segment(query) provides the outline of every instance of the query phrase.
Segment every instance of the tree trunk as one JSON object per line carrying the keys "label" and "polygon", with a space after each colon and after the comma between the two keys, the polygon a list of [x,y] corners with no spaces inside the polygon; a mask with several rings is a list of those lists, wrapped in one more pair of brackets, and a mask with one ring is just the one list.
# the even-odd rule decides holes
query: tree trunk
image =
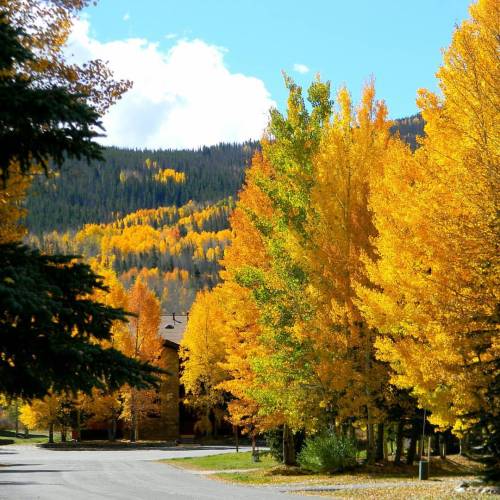
{"label": "tree trunk", "polygon": [[446,444],[446,435],[440,432],[439,437],[439,450],[440,458],[444,460],[446,457],[447,449]]}
{"label": "tree trunk", "polygon": [[287,424],[283,425],[283,463],[286,465],[296,465],[295,447],[294,446],[293,435]]}
{"label": "tree trunk", "polygon": [[369,331],[366,329],[364,333],[365,337],[365,373],[366,379],[365,386],[365,390],[368,402],[366,407],[367,413],[367,454],[366,459],[368,464],[373,464],[376,457],[374,427],[372,419],[372,412],[370,406],[371,393],[368,382],[371,366],[371,349]]}
{"label": "tree trunk", "polygon": [[383,437],[383,459],[386,463],[389,459],[388,442],[388,432],[384,432]]}
{"label": "tree trunk", "polygon": [[460,455],[466,454],[469,452],[470,444],[470,437],[469,433],[466,433],[464,437],[465,438],[460,439]]}
{"label": "tree trunk", "polygon": [[76,414],[76,438],[79,443],[81,440],[81,413],[79,408],[78,407]]}
{"label": "tree trunk", "polygon": [[27,439],[29,438],[29,429],[30,428],[26,427],[24,429],[24,438]]}
{"label": "tree trunk", "polygon": [[48,442],[50,443],[54,443],[54,425],[55,424],[51,423],[49,425],[49,437]]}
{"label": "tree trunk", "polygon": [[117,418],[114,416],[113,416],[111,424],[111,441],[115,441],[116,440],[117,424]]}
{"label": "tree trunk", "polygon": [[133,388],[132,390],[131,405],[131,415],[130,436],[130,442],[135,442],[137,438],[137,416],[135,404],[135,392]]}
{"label": "tree trunk", "polygon": [[[369,415],[368,419],[367,430],[367,442],[366,459],[368,464],[373,464],[375,460],[375,445],[374,430],[374,426],[371,422],[371,419]],[[370,411],[368,408],[368,413],[370,416]]]}
{"label": "tree trunk", "polygon": [[238,426],[233,426],[234,438],[235,436],[235,442],[236,452],[239,453],[239,437]]}
{"label": "tree trunk", "polygon": [[377,426],[376,447],[375,461],[382,461],[384,458],[384,424],[380,422]]}
{"label": "tree trunk", "polygon": [[411,436],[410,443],[409,447],[407,451],[406,461],[407,465],[412,465],[415,460],[417,448],[417,443],[419,439],[420,431],[420,422],[416,419],[412,420]]}
{"label": "tree trunk", "polygon": [[61,430],[61,442],[66,442],[67,440],[67,431],[66,427],[62,427]]}
{"label": "tree trunk", "polygon": [[356,438],[355,430],[354,426],[352,422],[350,422],[349,427],[349,437],[354,441]]}
{"label": "tree trunk", "polygon": [[252,432],[252,462],[260,462],[259,452],[257,450],[257,438],[255,432]]}
{"label": "tree trunk", "polygon": [[403,452],[403,439],[404,423],[402,419],[400,419],[397,424],[396,437],[396,448],[394,462],[395,465],[401,465],[401,459]]}
{"label": "tree trunk", "polygon": [[424,454],[425,443],[424,438],[426,436],[420,435],[418,442],[418,457],[421,461]]}
{"label": "tree trunk", "polygon": [[212,411],[213,417],[213,435],[214,439],[217,439],[218,435],[218,425],[217,418],[214,411],[213,413]]}
{"label": "tree trunk", "polygon": [[[394,454],[394,446],[395,442],[394,435],[394,429],[397,429],[397,423],[393,423],[390,428],[391,431],[389,435],[389,431],[388,433],[387,440],[390,446],[390,455],[393,456]],[[389,437],[390,435],[390,439]]]}

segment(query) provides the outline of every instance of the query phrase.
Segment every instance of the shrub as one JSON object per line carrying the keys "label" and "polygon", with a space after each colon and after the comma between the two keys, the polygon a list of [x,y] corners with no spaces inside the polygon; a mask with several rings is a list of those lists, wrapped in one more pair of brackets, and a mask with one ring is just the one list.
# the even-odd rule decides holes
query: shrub
{"label": "shrub", "polygon": [[332,433],[324,433],[307,439],[298,459],[301,468],[314,472],[339,472],[352,467],[356,466],[356,455],[357,451],[355,441],[349,437]]}

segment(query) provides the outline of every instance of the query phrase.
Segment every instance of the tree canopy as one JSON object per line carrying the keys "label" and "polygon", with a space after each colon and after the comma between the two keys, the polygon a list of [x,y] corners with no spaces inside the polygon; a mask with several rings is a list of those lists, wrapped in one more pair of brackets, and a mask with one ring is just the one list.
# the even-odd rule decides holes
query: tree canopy
{"label": "tree canopy", "polygon": [[49,160],[60,166],[66,157],[96,159],[101,157],[99,145],[92,140],[99,135],[97,130],[100,126],[99,115],[85,100],[83,94],[71,92],[65,86],[54,84],[44,85],[31,75],[24,75],[20,69],[25,63],[35,59],[34,52],[22,45],[21,38],[26,36],[22,29],[13,27],[8,21],[6,15],[2,12],[0,18],[0,172],[2,182],[6,182],[13,167],[18,164],[21,174],[27,174],[37,166],[47,171],[49,167]]}

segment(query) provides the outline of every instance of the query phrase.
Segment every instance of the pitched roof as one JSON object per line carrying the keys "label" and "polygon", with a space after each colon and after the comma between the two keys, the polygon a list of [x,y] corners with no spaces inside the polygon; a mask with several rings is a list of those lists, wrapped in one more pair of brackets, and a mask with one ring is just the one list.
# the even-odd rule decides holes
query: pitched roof
{"label": "pitched roof", "polygon": [[180,345],[186,328],[189,315],[187,314],[177,314],[173,313],[171,314],[167,314],[161,315],[160,320],[159,333],[161,337],[165,339],[167,345],[174,346],[171,344]]}

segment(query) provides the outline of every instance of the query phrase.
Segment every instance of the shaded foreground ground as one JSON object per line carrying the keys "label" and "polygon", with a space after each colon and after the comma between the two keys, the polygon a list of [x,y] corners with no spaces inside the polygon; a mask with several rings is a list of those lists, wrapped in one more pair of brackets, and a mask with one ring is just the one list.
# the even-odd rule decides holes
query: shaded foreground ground
{"label": "shaded foreground ground", "polygon": [[[257,485],[305,495],[352,499],[364,498],[391,499],[439,499],[456,498],[467,499],[478,498],[478,493],[468,493],[458,494],[454,489],[465,480],[473,480],[480,469],[480,465],[461,456],[454,456],[446,460],[434,459],[431,464],[431,477],[429,481],[418,481],[417,467],[382,465],[363,467],[348,473],[332,475],[306,474],[297,468],[286,468],[273,463],[268,457],[258,464],[253,464],[249,453],[220,456],[167,460],[167,462],[176,466],[190,469],[196,474],[204,474],[222,481]],[[231,463],[239,465],[239,470],[229,470]]]}

